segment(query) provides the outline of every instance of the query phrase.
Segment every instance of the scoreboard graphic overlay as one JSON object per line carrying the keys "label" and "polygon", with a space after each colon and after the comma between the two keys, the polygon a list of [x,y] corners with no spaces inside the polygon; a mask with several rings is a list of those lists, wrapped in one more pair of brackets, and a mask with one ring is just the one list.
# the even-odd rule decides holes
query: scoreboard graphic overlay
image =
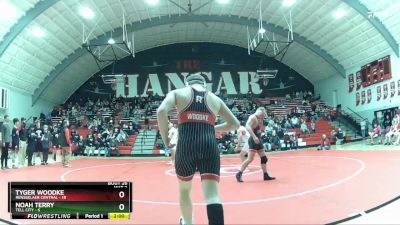
{"label": "scoreboard graphic overlay", "polygon": [[117,220],[129,219],[132,211],[132,182],[9,182],[8,187],[8,209],[12,219],[119,219]]}

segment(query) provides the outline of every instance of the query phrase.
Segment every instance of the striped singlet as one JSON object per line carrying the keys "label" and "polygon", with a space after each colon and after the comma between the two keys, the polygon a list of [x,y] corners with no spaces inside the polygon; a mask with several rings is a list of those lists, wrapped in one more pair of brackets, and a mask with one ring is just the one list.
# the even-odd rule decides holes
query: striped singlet
{"label": "striped singlet", "polygon": [[214,129],[216,118],[212,111],[208,108],[206,99],[207,97],[207,91],[201,92],[191,88],[192,94],[192,99],[185,109],[179,112],[178,123],[178,140],[175,164],[176,173],[179,179],[185,181],[190,181],[197,169],[199,171],[202,179],[210,179],[219,181],[220,169],[220,156],[215,135],[215,129]]}

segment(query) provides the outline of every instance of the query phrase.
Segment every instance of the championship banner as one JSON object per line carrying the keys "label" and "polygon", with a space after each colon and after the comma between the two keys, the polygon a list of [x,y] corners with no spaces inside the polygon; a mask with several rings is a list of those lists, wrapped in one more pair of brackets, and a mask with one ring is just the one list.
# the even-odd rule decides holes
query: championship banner
{"label": "championship banner", "polygon": [[371,89],[368,89],[367,92],[367,103],[370,103],[372,99],[372,93]]}
{"label": "championship banner", "polygon": [[365,91],[366,90],[362,91],[361,97],[362,99],[361,98],[361,103],[364,104],[366,100],[366,96]]}
{"label": "championship banner", "polygon": [[391,89],[391,97],[394,97],[395,95],[395,83],[393,80],[390,85]]}
{"label": "championship banner", "polygon": [[388,84],[384,84],[383,87],[384,98],[385,100],[388,96]]}
{"label": "championship banner", "polygon": [[398,96],[400,96],[400,80],[398,80]]}
{"label": "championship banner", "polygon": [[362,84],[361,73],[359,70],[356,74],[356,81],[357,85],[356,90],[359,90]]}
{"label": "championship banner", "polygon": [[354,74],[350,74],[348,78],[349,82],[349,93],[353,91],[354,87]]}
{"label": "championship banner", "polygon": [[381,98],[381,86],[377,86],[377,100],[378,102]]}
{"label": "championship banner", "polygon": [[358,106],[360,102],[360,94],[358,91],[356,94],[356,106]]}

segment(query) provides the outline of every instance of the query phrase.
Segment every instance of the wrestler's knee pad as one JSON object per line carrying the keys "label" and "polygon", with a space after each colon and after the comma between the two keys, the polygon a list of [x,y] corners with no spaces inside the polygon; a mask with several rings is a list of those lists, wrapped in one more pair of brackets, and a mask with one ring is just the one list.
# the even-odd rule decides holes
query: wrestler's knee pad
{"label": "wrestler's knee pad", "polygon": [[268,158],[266,156],[262,156],[260,162],[261,160],[261,164],[266,164],[268,162]]}

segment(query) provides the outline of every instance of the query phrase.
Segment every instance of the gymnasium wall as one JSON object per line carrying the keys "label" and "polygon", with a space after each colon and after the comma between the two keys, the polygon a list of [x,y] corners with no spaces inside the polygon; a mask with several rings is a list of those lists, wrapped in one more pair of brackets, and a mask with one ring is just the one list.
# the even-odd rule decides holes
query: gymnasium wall
{"label": "gymnasium wall", "polygon": [[[72,95],[70,99],[75,99],[82,96],[101,97],[106,97],[110,95],[122,96],[127,98],[140,96],[144,97],[154,93],[163,96],[171,90],[184,86],[184,79],[188,74],[201,71],[207,74],[208,89],[217,94],[226,93],[232,97],[251,93],[255,96],[261,97],[270,96],[281,96],[296,91],[313,91],[313,85],[301,75],[287,66],[274,59],[269,58],[263,60],[256,54],[248,55],[247,49],[229,45],[210,43],[182,43],[158,47],[137,53],[135,58],[128,57],[119,61],[114,65],[108,66],[91,78]],[[278,69],[277,77],[264,80],[256,78],[256,71],[261,68]],[[111,84],[105,85],[101,77],[105,74],[122,74],[117,80],[115,90],[111,90]]]}
{"label": "gymnasium wall", "polygon": [[[400,59],[395,54],[391,54],[391,64],[392,78],[376,84],[366,87],[361,86],[358,92],[355,86],[352,92],[349,93],[349,86],[348,75],[352,74],[356,75],[356,73],[363,65],[359,64],[346,70],[346,78],[342,78],[340,75],[336,75],[330,78],[318,82],[314,85],[315,93],[320,94],[322,99],[331,105],[334,105],[334,91],[336,91],[337,97],[337,104],[341,104],[343,110],[350,111],[345,107],[348,107],[362,116],[372,120],[374,111],[400,106],[399,84],[400,76]],[[356,103],[356,93],[359,92],[361,97],[362,91],[365,91],[367,99],[367,92],[370,88],[372,95],[371,102],[362,104],[361,101],[357,107]],[[384,99],[383,92],[383,87],[386,83],[388,85],[389,93],[386,99]],[[392,98],[390,91],[391,90],[390,86],[391,82],[395,82],[395,94]],[[379,101],[377,99],[377,87],[380,86],[382,95]],[[385,56],[385,54],[377,56],[374,60]]]}
{"label": "gymnasium wall", "polygon": [[[8,98],[9,96],[9,105],[8,109],[4,110],[5,109],[0,109],[0,121],[3,121],[3,116],[7,113],[10,117],[12,121],[13,118],[17,118],[26,117],[24,118],[38,117],[42,111],[45,114],[53,109],[54,104],[43,100],[39,100],[32,108],[32,96],[28,94],[22,93],[13,89],[6,88],[9,93]],[[31,123],[32,119],[27,122]]]}

